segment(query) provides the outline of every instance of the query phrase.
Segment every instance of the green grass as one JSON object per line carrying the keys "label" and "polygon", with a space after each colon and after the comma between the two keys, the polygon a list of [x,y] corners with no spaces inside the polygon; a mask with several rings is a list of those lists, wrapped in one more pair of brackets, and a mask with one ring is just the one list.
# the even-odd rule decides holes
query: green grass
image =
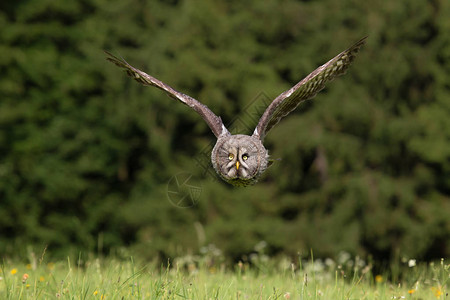
{"label": "green grass", "polygon": [[[251,263],[241,263],[228,267],[224,263],[209,257],[188,256],[176,259],[170,267],[160,267],[153,263],[145,264],[136,262],[132,259],[121,261],[113,259],[98,259],[92,258],[85,261],[79,260],[75,263],[69,259],[64,261],[48,262],[41,260],[30,259],[28,263],[19,263],[12,260],[3,260],[0,283],[0,299],[419,299],[448,299],[448,284],[450,273],[450,265],[444,260],[433,264],[417,263],[411,260],[397,263],[393,273],[386,269],[386,274],[375,274],[370,264],[358,259],[351,259],[347,256],[335,262],[331,260],[300,260],[294,263],[286,259],[269,259],[261,254],[250,258]],[[395,280],[388,280],[388,273],[397,274]]]}

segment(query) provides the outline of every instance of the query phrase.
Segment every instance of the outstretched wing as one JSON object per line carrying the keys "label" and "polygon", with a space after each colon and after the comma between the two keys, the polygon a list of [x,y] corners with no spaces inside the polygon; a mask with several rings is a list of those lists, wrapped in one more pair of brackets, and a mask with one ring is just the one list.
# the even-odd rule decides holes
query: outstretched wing
{"label": "outstretched wing", "polygon": [[208,107],[197,100],[189,96],[177,91],[163,82],[128,64],[125,60],[117,58],[117,57],[107,51],[103,51],[107,54],[107,60],[112,62],[118,66],[125,69],[128,75],[143,85],[153,86],[165,91],[169,96],[179,101],[195,110],[204,119],[217,138],[218,137],[223,134],[229,134],[228,130],[224,126],[221,118],[214,114]]}
{"label": "outstretched wing", "polygon": [[295,86],[279,95],[267,108],[261,118],[253,134],[263,140],[269,130],[298,106],[303,101],[313,98],[318,92],[324,88],[326,83],[332,80],[336,77],[344,74],[356,56],[361,46],[364,44],[367,37],[364,37],[352,46],[335,57],[323,65],[319,67],[298,83]]}

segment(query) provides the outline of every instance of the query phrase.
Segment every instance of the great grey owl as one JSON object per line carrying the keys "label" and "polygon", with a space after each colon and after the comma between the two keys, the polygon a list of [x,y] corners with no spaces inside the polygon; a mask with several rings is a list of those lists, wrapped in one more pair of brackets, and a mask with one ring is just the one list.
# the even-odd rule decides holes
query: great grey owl
{"label": "great grey owl", "polygon": [[242,134],[232,135],[224,125],[220,117],[214,114],[209,108],[190,96],[181,93],[157,79],[130,65],[124,60],[118,58],[106,51],[107,60],[126,70],[127,74],[142,84],[156,87],[165,91],[168,95],[190,107],[201,115],[217,138],[217,141],[212,151],[211,158],[213,167],[223,180],[235,186],[248,186],[254,184],[266,169],[269,162],[269,155],[262,143],[264,138],[270,129],[297,107],[302,101],[313,98],[319,91],[323,89],[326,83],[338,76],[343,75],[356,56],[360,48],[365,42],[366,36],[323,65],[319,67],[290,89],[282,93],[272,101],[263,114],[251,136]]}

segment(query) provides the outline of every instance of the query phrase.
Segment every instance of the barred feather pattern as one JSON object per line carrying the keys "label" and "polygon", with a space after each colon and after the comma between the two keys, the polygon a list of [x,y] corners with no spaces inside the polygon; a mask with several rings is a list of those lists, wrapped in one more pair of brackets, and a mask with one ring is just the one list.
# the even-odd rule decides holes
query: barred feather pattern
{"label": "barred feather pattern", "polygon": [[122,59],[120,59],[107,51],[104,51],[107,56],[107,60],[124,69],[128,75],[143,85],[156,87],[166,92],[169,96],[194,109],[206,122],[216,137],[223,135],[229,135],[228,131],[225,127],[220,117],[214,114],[208,107],[197,100],[172,88],[168,85],[152,76],[132,66]]}
{"label": "barred feather pattern", "polygon": [[312,98],[321,90],[325,87],[326,83],[339,76],[343,75],[354,60],[362,45],[364,44],[367,37],[365,37],[346,50],[342,52],[332,59],[323,65],[319,67],[290,89],[279,95],[268,107],[261,118],[255,130],[254,135],[258,136],[262,140],[270,129],[276,125],[280,120],[291,112],[302,102]]}

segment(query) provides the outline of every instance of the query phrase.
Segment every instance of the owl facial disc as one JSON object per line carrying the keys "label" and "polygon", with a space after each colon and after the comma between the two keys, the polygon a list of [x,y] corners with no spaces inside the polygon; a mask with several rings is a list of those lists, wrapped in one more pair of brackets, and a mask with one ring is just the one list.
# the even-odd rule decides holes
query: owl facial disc
{"label": "owl facial disc", "polygon": [[234,185],[241,186],[247,186],[256,183],[257,179],[263,171],[267,168],[268,156],[267,151],[264,147],[259,139],[252,136],[244,135],[230,135],[219,138],[212,152],[212,156],[211,157],[213,165],[218,174],[226,181]]}

